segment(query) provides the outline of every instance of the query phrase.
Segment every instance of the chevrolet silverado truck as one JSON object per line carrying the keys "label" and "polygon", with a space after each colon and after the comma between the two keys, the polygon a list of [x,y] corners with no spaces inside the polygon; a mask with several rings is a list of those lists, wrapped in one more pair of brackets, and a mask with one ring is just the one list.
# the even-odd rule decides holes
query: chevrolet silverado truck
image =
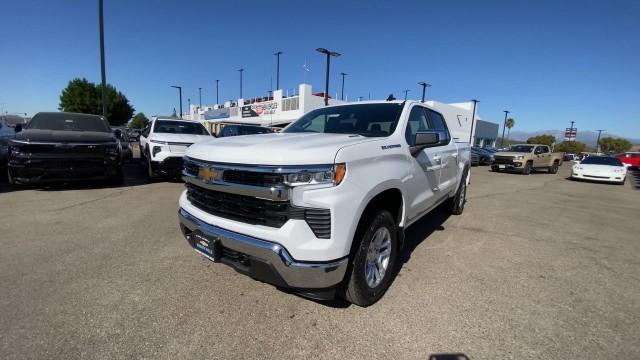
{"label": "chevrolet silverado truck", "polygon": [[548,145],[538,144],[517,144],[510,147],[508,151],[500,152],[495,153],[491,168],[493,172],[504,171],[513,171],[522,173],[524,175],[529,175],[532,170],[544,169],[553,174],[557,173],[559,167],[562,163],[563,159],[563,153],[553,153]]}
{"label": "chevrolet silverado truck", "polygon": [[8,146],[7,178],[11,185],[16,186],[49,182],[64,182],[78,180],[91,180],[106,179],[116,183],[124,182],[123,167],[120,143],[119,142],[120,130],[113,132],[107,120],[101,116],[66,112],[40,112],[35,115],[22,131],[17,132],[13,138],[9,139]]}
{"label": "chevrolet silverado truck", "polygon": [[186,188],[179,198],[179,226],[190,246],[210,260],[226,264],[256,279],[317,299],[332,299],[337,293],[353,304],[368,306],[380,299],[390,285],[404,236],[403,230],[444,202],[451,213],[462,214],[465,205],[470,165],[470,145],[451,136],[448,126],[450,120],[422,102],[365,102],[320,108],[309,112],[278,133],[221,138],[192,145],[185,153],[183,176]]}
{"label": "chevrolet silverado truck", "polygon": [[211,135],[207,129],[198,121],[183,120],[179,119],[154,117],[140,134],[139,141],[140,153],[141,159],[146,169],[146,173],[149,180],[152,181],[161,176],[175,177],[179,177],[183,168],[182,158],[187,148],[196,142],[210,139]]}

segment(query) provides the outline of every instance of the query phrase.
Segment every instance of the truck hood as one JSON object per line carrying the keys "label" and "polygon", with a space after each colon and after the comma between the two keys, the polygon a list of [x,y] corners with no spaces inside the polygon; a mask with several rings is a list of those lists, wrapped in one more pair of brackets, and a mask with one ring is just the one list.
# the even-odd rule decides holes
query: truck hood
{"label": "truck hood", "polygon": [[341,134],[307,133],[273,133],[265,134],[218,138],[192,145],[186,152],[186,156],[202,160],[225,163],[261,165],[298,165],[329,164],[333,163],[337,152],[343,147],[369,141],[375,141],[379,138],[369,138],[357,135]]}
{"label": "truck hood", "polygon": [[112,133],[108,132],[78,131],[50,130],[32,129],[26,129],[14,135],[16,140],[20,140],[34,142],[67,142],[71,143],[76,142],[76,143],[93,142],[115,142],[116,138]]}
{"label": "truck hood", "polygon": [[495,154],[494,152],[494,156],[510,156],[529,155],[532,153],[516,152],[496,152]]}
{"label": "truck hood", "polygon": [[194,143],[206,140],[212,139],[212,136],[208,135],[179,134],[171,133],[154,133],[151,139],[156,141],[160,141],[182,143]]}

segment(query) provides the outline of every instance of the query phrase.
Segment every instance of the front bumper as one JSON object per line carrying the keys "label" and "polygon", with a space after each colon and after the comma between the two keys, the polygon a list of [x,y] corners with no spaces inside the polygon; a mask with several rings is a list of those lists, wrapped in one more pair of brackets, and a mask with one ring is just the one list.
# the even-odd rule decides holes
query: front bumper
{"label": "front bumper", "polygon": [[495,160],[491,162],[491,166],[493,170],[522,170],[522,168],[523,162],[519,161],[497,161]]}
{"label": "front bumper", "polygon": [[604,176],[601,174],[596,175],[592,174],[588,174],[580,173],[573,171],[572,170],[571,179],[582,180],[597,182],[619,183],[625,180],[627,174],[617,174],[610,176]]}
{"label": "front bumper", "polygon": [[108,178],[117,175],[119,163],[116,159],[104,158],[91,158],[63,157],[61,158],[44,158],[16,159],[10,158],[8,162],[8,166],[13,179],[20,183],[27,184],[89,180],[99,180]]}
{"label": "front bumper", "polygon": [[218,254],[212,260],[221,262],[231,266],[238,271],[259,280],[278,286],[293,289],[310,290],[325,289],[333,287],[341,282],[344,278],[348,264],[348,257],[326,262],[300,262],[293,259],[287,250],[280,244],[248,236],[208,224],[181,208],[179,212],[180,227],[190,246],[195,247],[196,236],[204,236],[219,242],[220,246]]}
{"label": "front bumper", "polygon": [[180,176],[182,172],[183,166],[183,161],[182,156],[169,156],[160,161],[151,161],[153,170],[158,172],[163,175],[170,176]]}

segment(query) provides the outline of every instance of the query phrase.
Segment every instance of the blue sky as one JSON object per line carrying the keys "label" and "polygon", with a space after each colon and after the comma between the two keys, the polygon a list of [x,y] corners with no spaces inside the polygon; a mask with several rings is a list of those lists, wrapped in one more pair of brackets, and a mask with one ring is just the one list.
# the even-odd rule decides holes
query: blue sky
{"label": "blue sky", "polygon": [[[203,88],[203,103],[213,103],[215,79],[220,79],[220,100],[239,97],[238,68],[244,67],[244,97],[264,95],[275,80],[275,50],[281,50],[281,87],[292,89],[303,80],[303,63],[310,64],[307,80],[320,92],[324,82],[324,58],[314,50],[322,46],[344,54],[332,62],[331,93],[339,92],[340,72],[348,73],[345,92],[351,97],[385,98],[390,92],[401,98],[403,89],[411,89],[410,98],[421,94],[417,82],[423,80],[432,84],[427,97],[449,103],[479,98],[479,114],[486,119],[502,122],[504,109],[511,110],[516,122],[515,130],[524,131],[565,128],[573,119],[580,130],[606,129],[611,133],[640,139],[640,1],[339,1],[179,1],[105,0],[107,79],[127,96],[136,109],[149,115],[170,113],[177,104],[177,92],[168,85],[183,85],[185,108],[188,96],[197,103],[199,86]],[[100,82],[97,12],[97,1],[69,1],[4,0],[0,5],[0,103],[8,112],[33,112],[57,109],[60,91],[71,78],[81,77]]]}

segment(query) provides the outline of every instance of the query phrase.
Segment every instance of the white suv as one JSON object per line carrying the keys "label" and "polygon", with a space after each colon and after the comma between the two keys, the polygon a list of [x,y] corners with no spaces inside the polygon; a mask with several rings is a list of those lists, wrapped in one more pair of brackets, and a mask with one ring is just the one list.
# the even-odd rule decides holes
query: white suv
{"label": "white suv", "polygon": [[152,180],[160,175],[171,176],[179,176],[182,170],[182,158],[185,153],[186,149],[194,143],[213,138],[211,134],[200,122],[168,118],[162,118],[154,117],[142,132],[140,136],[140,155],[146,167],[149,179]]}

